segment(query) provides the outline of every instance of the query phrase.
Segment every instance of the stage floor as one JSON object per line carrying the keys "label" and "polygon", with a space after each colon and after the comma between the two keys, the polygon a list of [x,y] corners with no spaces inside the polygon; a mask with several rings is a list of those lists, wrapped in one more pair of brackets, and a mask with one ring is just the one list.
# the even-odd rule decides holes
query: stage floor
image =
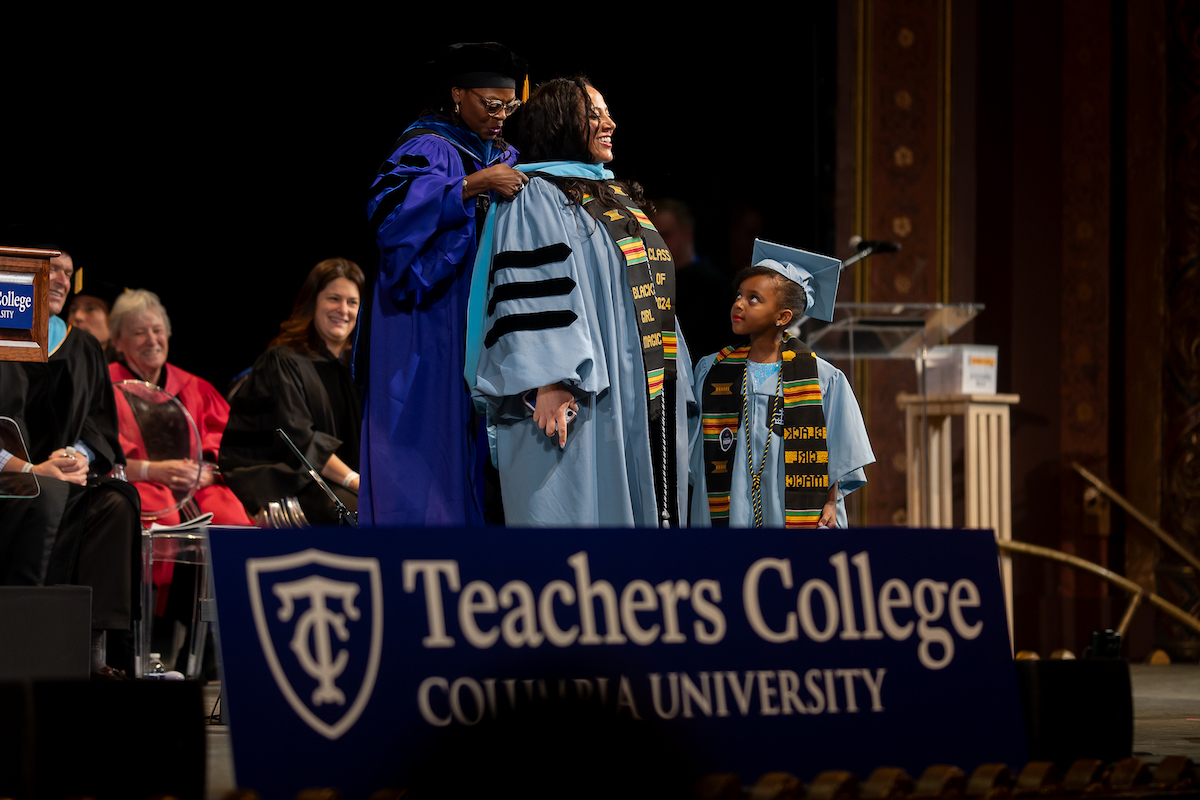
{"label": "stage floor", "polygon": [[[1134,755],[1152,762],[1166,755],[1184,755],[1200,762],[1200,665],[1180,664],[1157,666],[1137,664],[1131,666],[1134,701]],[[227,792],[235,787],[229,731],[226,725],[209,725],[206,732],[207,745],[206,798],[218,800]],[[219,693],[219,684],[211,684],[205,688],[206,708],[211,709]],[[814,776],[801,776],[809,781]]]}
{"label": "stage floor", "polygon": [[1130,666],[1134,698],[1134,755],[1147,760],[1152,760],[1169,755],[1184,755],[1200,762],[1200,665],[1182,664],[1155,666],[1138,664]]}
{"label": "stage floor", "polygon": [[[232,752],[228,725],[211,724],[206,726],[206,800],[219,800],[223,795],[236,787],[233,770]],[[220,695],[220,683],[214,682],[205,686],[203,693],[205,710],[213,709]]]}

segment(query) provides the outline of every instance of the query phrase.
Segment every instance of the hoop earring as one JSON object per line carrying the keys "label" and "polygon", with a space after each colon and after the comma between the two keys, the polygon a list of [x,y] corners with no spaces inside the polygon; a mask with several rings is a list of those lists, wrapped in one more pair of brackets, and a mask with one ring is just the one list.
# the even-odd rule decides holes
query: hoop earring
{"label": "hoop earring", "polygon": [[454,109],[454,113],[459,115],[460,109],[459,103],[456,103]]}

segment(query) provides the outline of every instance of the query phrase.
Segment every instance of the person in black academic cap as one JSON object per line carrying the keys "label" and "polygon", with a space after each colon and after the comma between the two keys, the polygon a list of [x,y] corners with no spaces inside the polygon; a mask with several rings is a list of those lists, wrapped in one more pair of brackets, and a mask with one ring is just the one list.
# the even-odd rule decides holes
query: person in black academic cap
{"label": "person in black academic cap", "polygon": [[111,307],[104,299],[92,294],[81,294],[74,297],[66,315],[68,322],[75,327],[82,329],[95,336],[102,346],[108,345],[108,315]]}
{"label": "person in black academic cap", "polygon": [[495,197],[512,198],[528,180],[512,168],[518,153],[501,138],[504,122],[526,97],[526,62],[497,43],[450,45],[433,65],[429,89],[434,96],[427,110],[404,132],[374,181],[367,210],[380,252],[378,275],[359,329],[355,353],[356,380],[366,379],[358,508],[360,525],[476,525],[484,522],[482,464],[478,446],[482,428],[474,414],[463,376],[467,303],[478,238],[488,202]]}
{"label": "person in black academic cap", "polygon": [[[122,293],[122,289],[116,284],[96,275],[93,268],[88,267],[86,286],[81,279],[77,281],[77,287],[67,304],[64,315],[65,321],[71,325],[93,335],[105,350],[107,355],[113,355],[108,347],[109,339],[109,313],[116,298]],[[79,265],[74,265],[77,277],[82,278],[83,270]],[[71,260],[70,254],[64,251],[61,258]]]}

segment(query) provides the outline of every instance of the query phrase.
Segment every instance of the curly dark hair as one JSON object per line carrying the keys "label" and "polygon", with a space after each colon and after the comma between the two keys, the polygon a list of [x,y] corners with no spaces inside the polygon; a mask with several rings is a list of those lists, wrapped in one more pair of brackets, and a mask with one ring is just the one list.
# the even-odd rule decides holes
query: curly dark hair
{"label": "curly dark hair", "polygon": [[[577,75],[569,78],[556,78],[540,84],[527,101],[514,115],[510,140],[521,150],[520,162],[525,163],[563,160],[590,163],[594,160],[590,150],[591,127],[589,121],[594,109],[586,88],[593,85],[585,75]],[[623,208],[624,204],[606,182],[577,178],[542,176],[557,186],[568,197],[568,204],[582,204],[584,194],[592,195],[605,208]],[[653,213],[653,205],[646,199],[643,187],[636,181],[618,180],[613,182],[621,186],[639,207]],[[638,223],[630,218],[627,223],[631,235],[638,235]]]}
{"label": "curly dark hair", "polygon": [[[361,299],[365,290],[365,277],[360,267],[353,261],[335,257],[320,262],[310,271],[296,299],[291,315],[280,326],[280,332],[270,343],[271,347],[283,345],[301,353],[316,354],[327,348],[313,322],[318,295],[328,284],[339,278],[346,278],[356,285]],[[342,354],[342,361],[347,362],[351,353],[348,346]]]}

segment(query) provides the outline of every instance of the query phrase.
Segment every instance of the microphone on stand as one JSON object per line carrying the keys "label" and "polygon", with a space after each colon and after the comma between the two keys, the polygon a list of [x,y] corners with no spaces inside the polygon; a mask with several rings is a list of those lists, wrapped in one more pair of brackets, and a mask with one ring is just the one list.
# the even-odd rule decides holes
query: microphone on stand
{"label": "microphone on stand", "polygon": [[901,249],[900,243],[892,241],[876,240],[867,240],[857,234],[849,238],[849,246],[856,251],[854,255],[842,262],[841,271],[850,265],[878,253],[894,253]]}
{"label": "microphone on stand", "polygon": [[281,428],[277,428],[276,432],[288,445],[306,467],[310,475],[332,501],[339,516],[339,524],[344,527],[357,527],[358,521],[358,512],[350,511],[332,490],[290,438]]}
{"label": "microphone on stand", "polygon": [[[853,235],[849,240],[849,246],[856,251],[851,257],[840,263],[839,272],[844,271],[847,267],[872,255],[880,253],[892,253],[900,251],[902,247],[899,242],[882,240],[868,240],[858,235]],[[789,326],[789,332],[798,335],[799,327],[810,319],[806,314]]]}
{"label": "microphone on stand", "polygon": [[860,253],[869,250],[873,253],[887,253],[900,251],[902,247],[900,243],[892,241],[876,240],[867,240],[858,235],[853,235],[849,241],[849,245]]}

